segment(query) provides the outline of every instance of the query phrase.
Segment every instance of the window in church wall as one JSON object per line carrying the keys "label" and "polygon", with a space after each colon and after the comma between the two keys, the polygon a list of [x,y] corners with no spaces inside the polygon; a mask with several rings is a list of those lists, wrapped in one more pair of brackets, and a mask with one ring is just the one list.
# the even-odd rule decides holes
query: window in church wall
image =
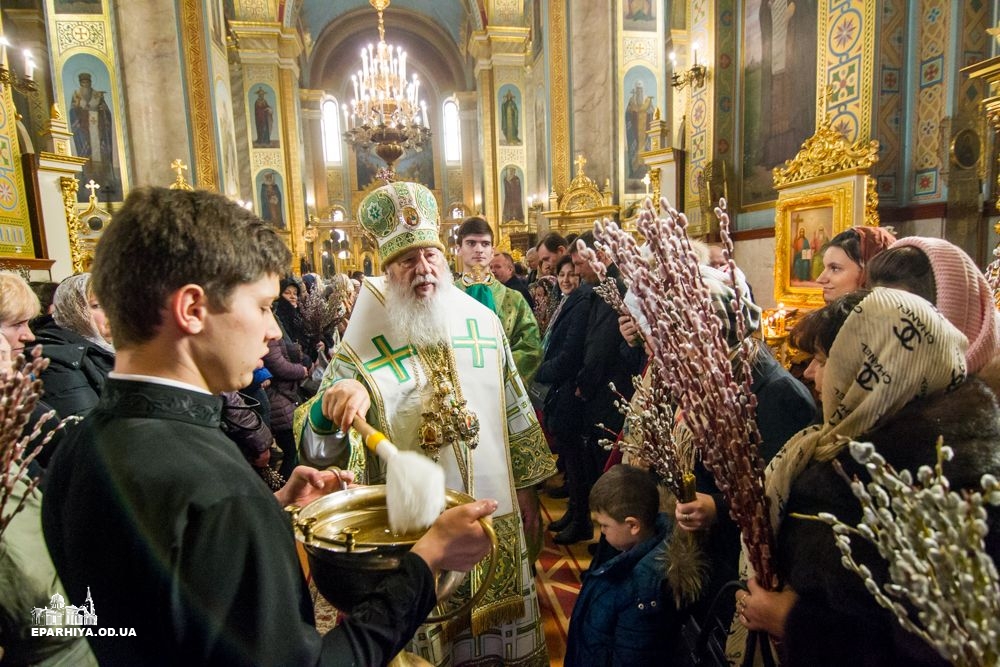
{"label": "window in church wall", "polygon": [[326,98],[322,104],[322,122],[325,163],[330,164],[342,164],[342,143],[339,123],[338,104],[334,98]]}
{"label": "window in church wall", "polygon": [[461,129],[458,104],[453,98],[445,101],[443,108],[444,143],[445,161],[449,163],[456,163],[461,161]]}

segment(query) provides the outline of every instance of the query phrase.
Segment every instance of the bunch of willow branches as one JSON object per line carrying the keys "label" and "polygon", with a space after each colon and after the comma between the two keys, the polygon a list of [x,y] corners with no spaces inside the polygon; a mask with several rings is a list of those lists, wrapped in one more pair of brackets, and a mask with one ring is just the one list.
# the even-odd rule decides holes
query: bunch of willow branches
{"label": "bunch of willow branches", "polygon": [[[27,425],[42,393],[42,383],[37,378],[50,362],[41,356],[41,346],[35,346],[29,359],[19,355],[9,370],[0,370],[0,540],[14,516],[22,509],[27,499],[36,489],[39,479],[29,479],[27,468],[56,431],[51,431],[42,438],[42,426],[56,415],[52,410],[41,417],[28,434],[24,432]],[[18,483],[26,485],[24,493],[14,492]],[[8,508],[13,503],[13,509]]]}
{"label": "bunch of willow branches", "polygon": [[318,283],[312,291],[307,291],[300,305],[300,311],[303,321],[303,327],[306,334],[311,337],[320,338],[331,333],[347,314],[348,288],[353,294],[353,288],[349,286],[344,286],[340,280],[334,280],[327,284],[333,289],[328,297],[324,296],[326,288]]}
{"label": "bunch of willow branches", "polygon": [[[848,481],[863,510],[861,523],[852,527],[827,512],[816,516],[792,515],[802,518],[822,521],[832,526],[844,566],[862,578],[867,590],[881,606],[893,612],[900,624],[935,648],[942,657],[960,667],[996,665],[1000,659],[1000,584],[995,564],[985,550],[984,540],[987,530],[985,504],[1000,505],[1000,483],[991,475],[984,475],[981,481],[982,492],[955,493],[943,473],[943,462],[953,457],[953,451],[938,439],[936,467],[921,466],[914,479],[909,470],[895,471],[870,443],[850,442],[850,455],[866,468],[872,479],[867,485],[856,479]],[[869,567],[854,560],[851,547],[852,535],[871,542],[888,564],[889,580],[883,584],[875,580]],[[834,465],[847,478],[839,464]]]}
{"label": "bunch of willow branches", "polygon": [[[698,258],[686,235],[687,217],[672,208],[664,197],[660,203],[667,216],[658,219],[648,199],[638,217],[637,230],[646,238],[649,250],[646,260],[631,235],[610,221],[595,224],[595,233],[602,249],[611,254],[636,297],[640,310],[652,329],[646,341],[651,353],[652,370],[660,396],[670,396],[692,436],[695,448],[729,504],[731,516],[742,531],[750,559],[761,584],[771,589],[777,584],[771,561],[774,545],[763,481],[763,463],[757,452],[761,440],[756,424],[756,398],[751,391],[750,357],[753,343],[746,338],[746,326],[739,303],[741,297],[738,282],[733,280],[737,335],[742,342],[733,361],[709,290],[701,275]],[[736,273],[724,199],[716,210],[731,275]],[[665,450],[660,455],[671,456],[676,454]]]}

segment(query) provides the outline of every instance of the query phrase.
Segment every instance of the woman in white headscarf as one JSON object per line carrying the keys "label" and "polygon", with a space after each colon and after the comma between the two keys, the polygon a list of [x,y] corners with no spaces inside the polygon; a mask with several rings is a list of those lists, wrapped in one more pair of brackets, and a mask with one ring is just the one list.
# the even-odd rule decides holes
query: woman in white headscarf
{"label": "woman in white headscarf", "polygon": [[70,277],[61,282],[53,298],[54,312],[52,321],[36,331],[36,344],[42,345],[43,355],[51,360],[41,377],[45,387],[45,400],[63,417],[86,414],[97,404],[106,379],[114,364],[114,349],[107,319],[91,287],[90,273],[82,273]]}

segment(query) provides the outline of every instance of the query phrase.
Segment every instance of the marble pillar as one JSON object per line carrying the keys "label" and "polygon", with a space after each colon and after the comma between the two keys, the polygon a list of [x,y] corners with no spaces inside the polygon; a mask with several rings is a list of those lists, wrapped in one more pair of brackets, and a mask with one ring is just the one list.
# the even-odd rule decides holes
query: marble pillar
{"label": "marble pillar", "polygon": [[130,140],[130,162],[134,186],[151,185],[168,185],[172,180],[169,163],[177,157],[189,165],[193,165],[193,159],[185,93],[179,63],[183,62],[175,3],[171,0],[145,0],[141,2],[113,2],[117,32],[123,89],[130,91],[124,109]]}
{"label": "marble pillar", "polygon": [[610,92],[616,89],[614,82],[614,59],[608,57],[615,49],[614,27],[618,20],[613,14],[615,5],[604,0],[575,0],[568,10],[571,105],[571,155],[584,154],[587,159],[587,175],[600,184],[618,172],[614,167],[617,142],[616,129],[618,125],[615,115],[616,101]]}

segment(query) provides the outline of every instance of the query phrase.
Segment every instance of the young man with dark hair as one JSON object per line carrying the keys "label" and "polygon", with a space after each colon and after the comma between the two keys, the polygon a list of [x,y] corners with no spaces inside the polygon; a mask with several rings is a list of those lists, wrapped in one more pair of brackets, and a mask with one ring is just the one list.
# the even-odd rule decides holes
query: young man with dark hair
{"label": "young man with dark hair", "polygon": [[558,261],[568,250],[569,245],[566,239],[555,232],[551,232],[544,237],[536,247],[538,259],[538,275],[555,275],[555,266]]}
{"label": "young man with dark hair", "polygon": [[514,355],[516,366],[525,385],[529,385],[542,357],[540,335],[531,305],[519,291],[508,287],[490,271],[494,257],[493,232],[488,222],[480,216],[468,217],[458,228],[457,235],[464,270],[456,285],[478,301],[492,310],[500,319]]}
{"label": "young man with dark hair", "polygon": [[351,474],[296,467],[286,485],[272,495],[220,428],[221,392],[246,386],[269,341],[281,335],[269,307],[292,257],[273,228],[224,197],[206,192],[145,188],[133,190],[98,245],[93,270],[94,289],[115,330],[116,362],[97,407],[67,435],[48,471],[42,519],[46,542],[70,600],[81,601],[92,593],[101,607],[100,626],[116,631],[88,637],[101,664],[183,665],[336,665],[385,663],[400,650],[435,603],[433,576],[438,569],[470,569],[489,547],[476,520],[497,506],[485,500],[445,512],[405,558],[400,572],[389,575],[341,626],[321,637],[314,628],[310,597],[296,555],[290,523],[281,508],[290,504],[304,505],[352,480]]}
{"label": "young man with dark hair", "polygon": [[581,590],[572,612],[564,664],[568,667],[583,665],[642,665],[661,664],[668,660],[668,622],[674,614],[672,601],[663,594],[664,566],[668,521],[665,515],[658,514],[659,496],[656,483],[648,471],[625,465],[616,465],[598,479],[590,493],[590,505],[604,537],[612,549],[600,550],[583,576]]}

